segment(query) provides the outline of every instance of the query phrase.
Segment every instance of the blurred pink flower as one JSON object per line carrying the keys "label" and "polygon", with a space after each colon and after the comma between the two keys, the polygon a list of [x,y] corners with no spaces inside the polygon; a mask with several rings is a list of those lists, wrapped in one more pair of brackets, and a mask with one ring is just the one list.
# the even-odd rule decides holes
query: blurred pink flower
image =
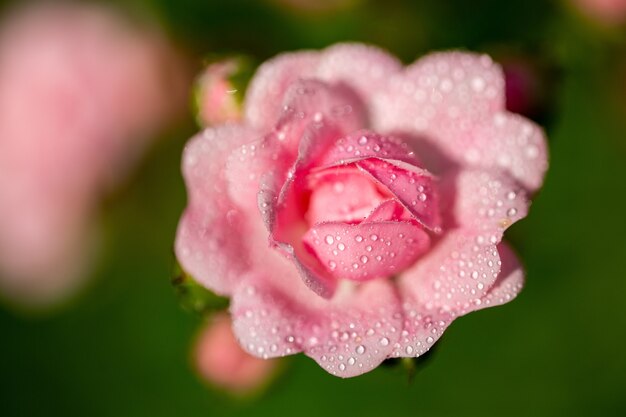
{"label": "blurred pink flower", "polygon": [[101,194],[123,179],[152,136],[184,108],[186,82],[182,62],[156,28],[133,26],[121,16],[102,6],[50,3],[19,8],[7,17],[0,32],[0,288],[12,302],[38,305],[56,302],[70,293],[84,276],[95,244],[93,214]]}
{"label": "blurred pink flower", "polygon": [[589,18],[604,24],[611,26],[622,24],[626,19],[626,0],[572,0],[574,5],[584,14]]}
{"label": "blurred pink flower", "polygon": [[264,360],[250,355],[241,349],[232,332],[232,322],[226,314],[220,314],[211,318],[211,322],[203,329],[197,340],[194,350],[194,361],[202,378],[212,385],[235,394],[247,394],[260,388],[267,383],[276,370],[277,360]]}
{"label": "blurred pink flower", "polygon": [[281,55],[260,66],[247,91],[243,122],[207,129],[190,141],[183,155],[183,171],[188,191],[188,205],[177,230],[176,253],[182,267],[200,283],[219,294],[230,296],[234,330],[243,348],[251,354],[266,358],[304,352],[330,373],[346,378],[370,371],[387,358],[419,356],[428,350],[455,318],[475,310],[506,303],[515,297],[523,286],[523,271],[511,249],[501,239],[506,228],[527,214],[530,194],[541,186],[547,166],[547,150],[543,132],[535,123],[506,110],[503,72],[488,56],[457,52],[433,53],[404,68],[395,58],[378,49],[358,44],[339,44],[320,52],[309,51]]}

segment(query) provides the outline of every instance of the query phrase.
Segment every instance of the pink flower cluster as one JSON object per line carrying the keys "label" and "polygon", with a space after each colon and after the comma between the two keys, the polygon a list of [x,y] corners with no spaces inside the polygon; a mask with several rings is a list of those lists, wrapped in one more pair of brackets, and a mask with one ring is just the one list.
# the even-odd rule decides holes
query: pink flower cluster
{"label": "pink flower cluster", "polygon": [[487,56],[460,52],[431,53],[407,67],[377,48],[356,44],[339,44],[325,50],[283,54],[262,65],[248,88],[242,121],[204,130],[189,142],[183,155],[183,171],[188,191],[188,205],[179,224],[175,252],[184,269],[209,289],[230,297],[234,330],[242,347],[255,356],[269,358],[303,352],[332,374],[347,378],[369,371],[388,358],[418,356],[429,350],[455,318],[479,309],[507,303],[522,289],[524,273],[511,249],[502,240],[505,229],[528,213],[529,195],[541,186],[548,162],[544,132],[531,121],[506,111],[502,69]]}

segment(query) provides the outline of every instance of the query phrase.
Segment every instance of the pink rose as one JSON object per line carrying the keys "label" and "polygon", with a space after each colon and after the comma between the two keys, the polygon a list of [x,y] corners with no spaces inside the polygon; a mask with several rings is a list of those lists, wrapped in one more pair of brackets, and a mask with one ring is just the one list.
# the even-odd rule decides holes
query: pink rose
{"label": "pink rose", "polygon": [[241,349],[233,335],[230,318],[226,315],[216,315],[202,331],[199,336],[194,349],[194,362],[201,377],[212,385],[238,395],[247,394],[260,388],[269,381],[276,369],[277,360],[264,360],[250,355]]}
{"label": "pink rose", "polygon": [[540,187],[547,165],[546,143],[541,129],[525,118],[505,111],[503,72],[488,56],[457,52],[430,54],[404,69],[398,60],[375,48],[357,44],[339,44],[320,52],[309,51],[280,55],[261,66],[248,88],[243,122],[205,130],[188,143],[183,156],[183,171],[188,190],[188,206],[177,229],[176,254],[184,269],[199,282],[220,295],[230,296],[234,330],[243,348],[263,359],[303,352],[329,372],[344,378],[370,371],[387,358],[419,356],[428,350],[455,318],[475,310],[506,303],[515,297],[523,286],[523,271],[512,251],[501,239],[506,228],[527,214],[529,193]]}
{"label": "pink rose", "polygon": [[186,100],[186,68],[160,32],[152,28],[132,24],[122,16],[103,6],[44,3],[18,6],[18,10],[8,14],[0,32],[0,290],[13,302],[40,306],[59,301],[70,294],[84,278],[96,245],[94,214],[101,195],[121,181],[157,131],[176,116]]}

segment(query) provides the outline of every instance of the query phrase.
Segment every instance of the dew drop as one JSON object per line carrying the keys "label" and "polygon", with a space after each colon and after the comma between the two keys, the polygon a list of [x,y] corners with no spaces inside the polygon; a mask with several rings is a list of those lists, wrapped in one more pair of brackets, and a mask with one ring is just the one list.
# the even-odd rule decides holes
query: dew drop
{"label": "dew drop", "polygon": [[355,239],[357,242],[361,242],[363,241],[363,237],[361,235],[357,235],[356,237],[355,235]]}
{"label": "dew drop", "polygon": [[338,247],[339,250],[344,251],[346,247],[345,246],[343,243],[339,243],[337,247]]}
{"label": "dew drop", "polygon": [[512,217],[516,215],[517,213],[517,209],[515,208],[511,208],[507,211],[507,215],[510,217]]}
{"label": "dew drop", "polygon": [[333,236],[329,235],[328,234],[325,238],[325,242],[329,245],[332,245],[334,243],[334,239]]}
{"label": "dew drop", "polygon": [[371,236],[370,234],[370,238],[372,241],[376,241],[378,240],[378,236],[376,234],[372,234]]}
{"label": "dew drop", "polygon": [[365,136],[361,136],[361,137],[358,142],[360,145],[364,145],[367,144],[368,140],[369,139]]}
{"label": "dew drop", "polygon": [[389,344],[389,339],[385,337],[384,337],[380,339],[379,343],[383,346],[388,346]]}
{"label": "dew drop", "polygon": [[364,255],[360,257],[360,261],[364,264],[366,264],[368,262],[369,258],[366,256]]}
{"label": "dew drop", "polygon": [[357,353],[361,355],[365,353],[365,349],[366,350],[364,345],[360,345],[355,348],[356,353]]}

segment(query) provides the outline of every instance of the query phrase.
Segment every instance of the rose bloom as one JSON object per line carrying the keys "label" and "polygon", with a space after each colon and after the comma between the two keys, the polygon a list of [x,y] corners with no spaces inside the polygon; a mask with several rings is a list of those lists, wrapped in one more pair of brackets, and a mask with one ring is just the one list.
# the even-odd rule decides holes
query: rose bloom
{"label": "rose bloom", "polygon": [[61,300],[72,292],[85,275],[96,245],[93,213],[104,191],[111,189],[122,180],[155,133],[174,117],[185,100],[184,65],[157,29],[132,24],[122,16],[103,6],[46,3],[19,7],[7,15],[0,32],[0,289],[10,302],[41,306]]}
{"label": "rose bloom", "polygon": [[237,395],[247,394],[259,389],[268,382],[274,373],[277,365],[276,360],[266,360],[260,359],[245,352],[239,345],[233,334],[230,318],[224,313],[213,317],[209,323],[202,330],[196,342],[193,354],[195,365],[201,377],[211,385]]}
{"label": "rose bloom", "polygon": [[505,303],[514,298],[523,286],[524,273],[512,250],[501,240],[505,229],[527,214],[530,193],[540,188],[547,165],[546,143],[541,129],[527,119],[505,111],[503,71],[487,56],[458,52],[432,53],[405,68],[396,59],[377,48],[356,44],[339,44],[320,52],[300,52],[281,55],[260,66],[247,91],[243,122],[206,129],[189,142],[183,155],[183,172],[188,190],[188,204],[177,231],[176,254],[184,269],[200,283],[219,294],[230,297],[234,331],[242,347],[255,356],[268,358],[304,352],[330,373],[346,378],[370,371],[387,358],[420,356],[432,346],[454,319],[475,310]]}

